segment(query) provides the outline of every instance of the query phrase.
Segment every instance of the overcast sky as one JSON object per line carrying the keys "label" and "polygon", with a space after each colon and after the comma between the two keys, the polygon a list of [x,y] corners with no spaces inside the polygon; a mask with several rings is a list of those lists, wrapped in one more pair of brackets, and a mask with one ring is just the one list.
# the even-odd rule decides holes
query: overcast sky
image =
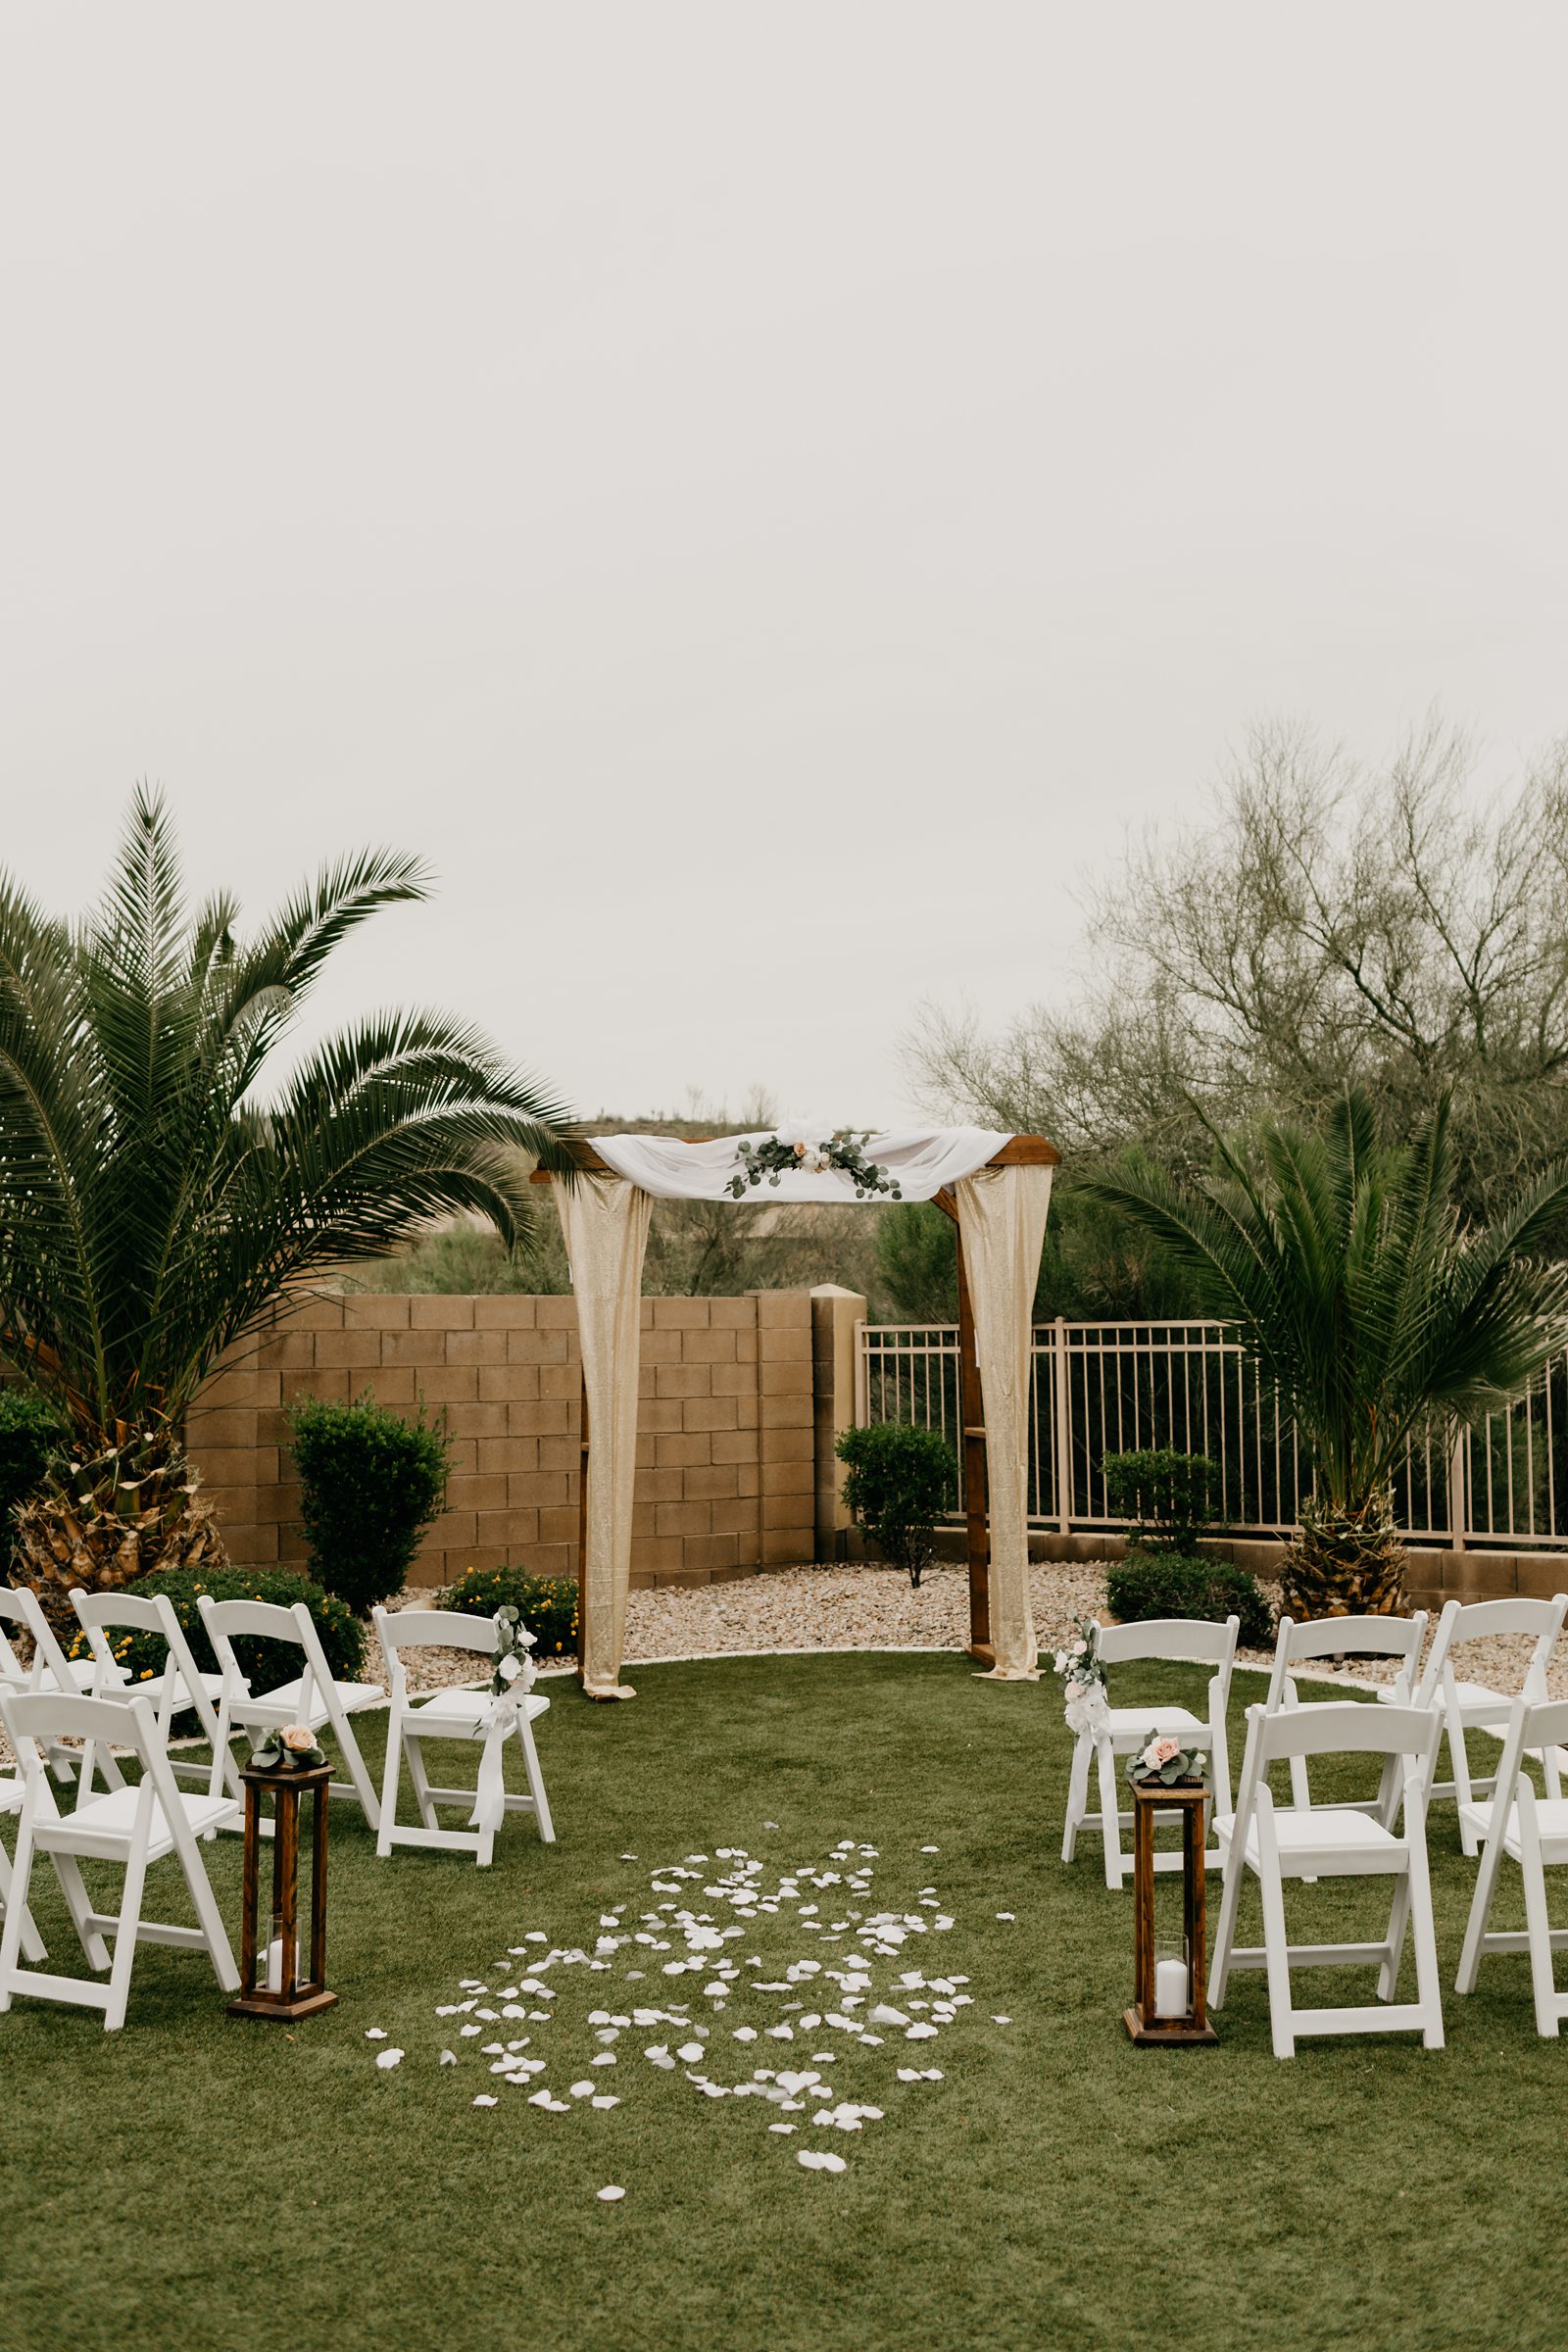
{"label": "overcast sky", "polygon": [[1560,8],[866,0],[226,6],[0,4],[0,761],[3,860],[62,909],[91,894],[133,782],[157,780],[174,802],[197,883],[231,882],[258,910],[330,854],[379,840],[424,853],[440,877],[434,905],[388,915],[343,956],[324,1014],[417,1000],[473,1014],[581,1111],[636,1113],[768,1084],[781,1105],[874,1124],[903,1114],[896,1044],[922,993],[993,1017],[1065,988],[1087,953],[1072,884],[1152,817],[1189,809],[1252,715],[1302,712],[1375,757],[1433,701],[1484,731],[1494,770],[1568,725],[1563,92],[1568,22]]}

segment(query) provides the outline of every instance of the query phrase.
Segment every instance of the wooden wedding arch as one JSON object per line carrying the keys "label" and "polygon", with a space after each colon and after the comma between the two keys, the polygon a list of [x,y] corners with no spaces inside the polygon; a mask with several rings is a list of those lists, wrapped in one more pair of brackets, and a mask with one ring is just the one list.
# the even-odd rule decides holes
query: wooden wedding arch
{"label": "wooden wedding arch", "polygon": [[[991,1547],[987,1477],[987,1436],[974,1324],[957,1207],[951,1190],[945,1187],[931,1197],[954,1225],[958,1309],[959,1404],[964,1485],[966,1548],[970,1624],[969,1653],[989,1669],[996,1662],[991,1638],[990,1584]],[[588,1583],[586,1572],[591,1438],[585,1372],[580,1379],[580,1463],[578,1532],[579,1594],[577,1647],[580,1674],[587,1640]],[[1062,1154],[1042,1135],[1013,1135],[983,1164],[989,1168],[1058,1165]],[[572,1161],[583,1173],[612,1176],[616,1173],[588,1140],[577,1140],[571,1147]],[[532,1183],[550,1184],[551,1173],[539,1167],[532,1172]]]}

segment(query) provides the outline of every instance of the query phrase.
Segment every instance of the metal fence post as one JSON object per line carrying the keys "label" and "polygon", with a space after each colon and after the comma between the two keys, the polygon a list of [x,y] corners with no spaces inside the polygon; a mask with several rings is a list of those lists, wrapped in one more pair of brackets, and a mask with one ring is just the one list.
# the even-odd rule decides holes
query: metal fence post
{"label": "metal fence post", "polygon": [[1462,1552],[1466,1549],[1468,1515],[1468,1482],[1466,1476],[1467,1430],[1462,1424],[1455,1424],[1450,1435],[1447,1465],[1449,1533],[1451,1549]]}
{"label": "metal fence post", "polygon": [[1054,1327],[1054,1475],[1058,1532],[1064,1535],[1069,1534],[1071,1518],[1072,1434],[1065,1318],[1056,1316]]}

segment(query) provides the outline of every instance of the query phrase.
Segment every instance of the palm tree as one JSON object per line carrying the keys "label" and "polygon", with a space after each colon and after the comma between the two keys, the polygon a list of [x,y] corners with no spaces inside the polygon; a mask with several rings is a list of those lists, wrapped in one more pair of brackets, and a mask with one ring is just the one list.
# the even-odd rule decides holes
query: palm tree
{"label": "palm tree", "polygon": [[182,1456],[182,1415],[222,1353],[266,1325],[286,1294],[336,1262],[396,1251],[434,1216],[479,1211],[514,1246],[529,1216],[521,1151],[564,1168],[563,1112],[466,1025],[433,1012],[377,1013],[309,1053],[265,1103],[258,1095],[270,1057],[295,1022],[333,948],[379,908],[426,897],[426,877],[413,859],[371,851],[325,870],[241,946],[229,897],[187,909],[171,820],[160,797],[139,791],[102,903],[76,927],[44,912],[6,875],[0,886],[0,1348],[66,1416],[69,1449],[18,1524],[18,1572],[57,1607],[70,1584],[115,1585],[151,1566],[221,1559],[218,1531]]}
{"label": "palm tree", "polygon": [[1537,1256],[1568,1201],[1568,1163],[1557,1163],[1483,1228],[1461,1230],[1446,1102],[1408,1144],[1382,1144],[1369,1099],[1353,1091],[1336,1105],[1322,1134],[1270,1122],[1251,1152],[1216,1138],[1217,1169],[1194,1191],[1149,1169],[1085,1185],[1143,1228],[1193,1280],[1200,1311],[1231,1322],[1262,1381],[1292,1420],[1312,1464],[1313,1492],[1301,1504],[1299,1535],[1287,1546],[1283,1582],[1287,1606],[1297,1615],[1396,1611],[1403,1605],[1403,1550],[1393,1519],[1392,1481],[1411,1440],[1442,1422],[1467,1424],[1519,1398],[1568,1334],[1568,1267]]}

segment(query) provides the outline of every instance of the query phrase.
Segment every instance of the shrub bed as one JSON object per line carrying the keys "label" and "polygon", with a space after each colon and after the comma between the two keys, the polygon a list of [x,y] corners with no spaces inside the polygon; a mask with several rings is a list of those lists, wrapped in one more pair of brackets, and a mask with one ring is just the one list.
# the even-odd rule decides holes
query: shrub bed
{"label": "shrub bed", "polygon": [[574,1579],[538,1577],[519,1568],[506,1567],[495,1570],[470,1570],[438,1597],[438,1607],[490,1617],[503,1604],[516,1607],[521,1623],[536,1635],[535,1660],[542,1661],[576,1654],[578,1623],[578,1587]]}
{"label": "shrub bed", "polygon": [[1107,1604],[1113,1617],[1127,1623],[1162,1618],[1193,1618],[1221,1624],[1233,1612],[1240,1618],[1240,1642],[1247,1647],[1269,1647],[1274,1640],[1273,1612],[1259,1585],[1248,1571],[1205,1555],[1155,1552],[1134,1546],[1121,1561],[1108,1566],[1106,1576]]}
{"label": "shrub bed", "polygon": [[[337,1681],[362,1679],[365,1660],[365,1629],[346,1604],[301,1575],[286,1570],[255,1571],[157,1570],[133,1580],[126,1590],[139,1597],[167,1593],[188,1641],[199,1672],[219,1671],[197,1604],[202,1593],[216,1600],[254,1599],[287,1607],[304,1600],[315,1622],[331,1674]],[[259,1638],[245,1638],[233,1643],[237,1662],[257,1690],[295,1678],[300,1654]],[[136,1682],[161,1672],[167,1653],[160,1636],[118,1629],[109,1636],[116,1657]],[[78,1632],[68,1652],[73,1659],[91,1655],[85,1632]]]}

